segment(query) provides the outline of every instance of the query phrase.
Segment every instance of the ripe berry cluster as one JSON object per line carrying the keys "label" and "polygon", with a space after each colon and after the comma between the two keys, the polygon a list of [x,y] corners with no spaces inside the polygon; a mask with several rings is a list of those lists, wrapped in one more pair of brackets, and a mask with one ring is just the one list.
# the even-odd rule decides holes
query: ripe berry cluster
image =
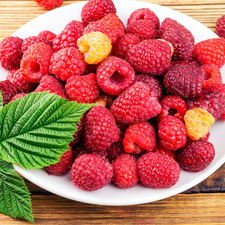
{"label": "ripe berry cluster", "polygon": [[81,21],[74,20],[68,23],[59,35],[45,29],[36,36],[31,36],[24,39],[17,37],[7,37],[0,44],[0,58],[2,67],[9,71],[6,81],[0,81],[0,89],[3,95],[4,105],[31,92],[49,91],[71,101],[76,101],[80,103],[96,103],[81,119],[77,126],[77,130],[67,152],[62,155],[58,163],[44,168],[48,174],[61,175],[70,171],[71,179],[76,186],[84,190],[91,191],[102,188],[112,181],[117,186],[123,188],[130,188],[139,182],[145,186],[153,188],[168,188],[176,184],[179,179],[181,169],[198,172],[205,169],[213,160],[215,153],[213,145],[208,141],[210,126],[218,119],[225,120],[225,84],[223,84],[220,69],[225,63],[225,38],[213,38],[196,43],[192,33],[177,21],[167,18],[160,23],[159,19],[155,13],[148,8],[143,8],[135,10],[124,25],[116,13],[116,8],[112,0],[91,0],[86,3],[81,12]]}

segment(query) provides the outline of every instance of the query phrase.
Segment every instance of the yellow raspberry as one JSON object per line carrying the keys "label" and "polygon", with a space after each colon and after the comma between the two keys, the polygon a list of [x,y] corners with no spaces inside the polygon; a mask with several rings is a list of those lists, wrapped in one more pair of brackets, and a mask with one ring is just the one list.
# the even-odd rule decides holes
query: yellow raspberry
{"label": "yellow raspberry", "polygon": [[100,32],[92,32],[83,35],[77,40],[77,44],[80,50],[84,55],[86,63],[91,64],[97,64],[107,57],[110,53],[112,48],[111,40],[109,39],[107,35]]}
{"label": "yellow raspberry", "polygon": [[193,108],[189,110],[188,109],[184,117],[185,126],[187,131],[188,136],[193,140],[197,140],[201,138],[204,138],[207,134],[208,133],[211,126],[215,121],[215,119],[208,111],[201,108]]}

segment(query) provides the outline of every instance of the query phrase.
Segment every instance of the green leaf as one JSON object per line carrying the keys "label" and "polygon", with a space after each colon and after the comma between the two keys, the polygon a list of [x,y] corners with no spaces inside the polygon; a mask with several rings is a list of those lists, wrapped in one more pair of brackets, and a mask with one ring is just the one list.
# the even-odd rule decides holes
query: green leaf
{"label": "green leaf", "polygon": [[8,215],[14,218],[18,217],[26,219],[31,222],[34,222],[32,212],[30,194],[22,178],[19,177],[15,171],[13,166],[12,163],[7,162],[0,159],[0,212],[4,214]]}
{"label": "green leaf", "polygon": [[3,105],[3,98],[1,90],[0,91],[0,111],[2,109]]}
{"label": "green leaf", "polygon": [[72,136],[76,130],[76,125],[84,113],[94,105],[92,104],[83,104],[71,101],[69,101],[54,94],[50,94],[47,92],[38,92],[36,93],[31,93],[22,98],[19,99],[8,104],[0,110],[0,157],[6,161],[19,164],[26,169],[42,168],[51,164],[57,163],[64,152],[68,150],[68,144],[73,140]]}

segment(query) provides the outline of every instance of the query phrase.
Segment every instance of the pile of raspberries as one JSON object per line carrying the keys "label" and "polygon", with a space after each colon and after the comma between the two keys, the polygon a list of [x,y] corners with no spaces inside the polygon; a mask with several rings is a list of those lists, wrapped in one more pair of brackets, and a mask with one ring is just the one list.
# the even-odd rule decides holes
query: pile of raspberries
{"label": "pile of raspberries", "polygon": [[193,34],[180,23],[170,18],[166,18],[161,22],[155,13],[148,8],[142,8],[135,10],[124,24],[116,14],[117,10],[112,0],[90,0],[83,7],[81,13],[81,21],[74,20],[69,22],[59,35],[45,29],[36,36],[30,36],[24,39],[12,36],[5,38],[0,44],[0,59],[2,67],[9,71],[6,80],[0,82],[0,87],[5,105],[32,92],[50,91],[66,99],[80,103],[96,103],[93,107],[83,115],[77,126],[77,130],[72,141],[58,163],[44,168],[48,174],[61,175],[70,172],[71,181],[78,187],[87,191],[93,191],[104,187],[110,182],[123,189],[130,188],[138,183],[151,188],[168,188],[176,184],[179,179],[181,169],[194,172],[202,171],[211,163],[215,155],[214,146],[208,141],[210,126],[217,120],[225,120],[225,85],[222,81],[220,69],[225,63],[225,40],[221,37],[209,39],[196,43]]}

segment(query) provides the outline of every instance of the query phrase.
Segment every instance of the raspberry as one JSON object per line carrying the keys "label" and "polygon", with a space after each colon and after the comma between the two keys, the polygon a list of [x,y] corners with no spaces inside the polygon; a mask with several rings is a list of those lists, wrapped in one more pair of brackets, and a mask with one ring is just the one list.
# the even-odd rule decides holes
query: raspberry
{"label": "raspberry", "polygon": [[109,161],[105,159],[98,155],[92,154],[84,154],[75,160],[75,161],[72,166],[70,173],[71,179],[74,184],[81,189],[88,191],[92,191],[100,189],[107,185],[111,180],[114,174],[113,173],[113,167],[109,162]]}
{"label": "raspberry", "polygon": [[199,107],[208,111],[215,119],[215,120],[219,119],[223,112],[225,107],[225,101],[224,96],[217,92],[211,92],[203,91],[202,95],[198,97],[192,99],[188,99],[187,101],[187,105],[188,109],[196,108],[196,107],[200,108]]}
{"label": "raspberry", "polygon": [[53,49],[55,52],[60,50],[61,49],[69,47],[73,47],[78,48],[77,41],[82,35],[84,30],[84,25],[79,21],[73,20],[67,24],[63,30],[53,41]]}
{"label": "raspberry", "polygon": [[36,92],[40,92],[49,91],[49,93],[53,93],[63,98],[67,99],[63,85],[53,76],[48,75],[44,75],[41,79],[39,84],[37,88],[33,91]]}
{"label": "raspberry", "polygon": [[159,142],[160,146],[169,150],[175,151],[185,146],[187,139],[187,132],[184,123],[179,119],[170,115],[165,116],[167,117],[162,118],[158,124],[158,130]]}
{"label": "raspberry", "polygon": [[103,33],[107,35],[110,39],[113,45],[116,42],[118,37],[124,34],[125,34],[125,29],[123,23],[115,13],[109,13],[101,19],[97,21],[92,22],[87,25],[84,30],[84,34],[86,34],[92,32],[96,32],[98,31]]}
{"label": "raspberry", "polygon": [[13,101],[17,100],[18,99],[27,95],[27,93],[19,93],[17,94],[13,97],[11,98],[10,102]]}
{"label": "raspberry", "polygon": [[177,64],[182,65],[187,65],[191,66],[196,69],[200,67],[200,65],[197,60],[192,57],[190,59],[183,61],[172,61],[170,67],[171,67]]}
{"label": "raspberry", "polygon": [[154,153],[150,152],[141,156],[138,160],[138,172],[139,178],[142,184],[145,186],[152,188],[168,188],[176,184],[179,178],[181,170],[179,164],[173,159],[165,155],[161,155],[160,153]]}
{"label": "raspberry", "polygon": [[196,141],[189,141],[185,147],[177,151],[177,161],[184,170],[187,170],[193,172],[198,172],[203,170],[208,167],[211,162],[213,161],[215,154],[215,150],[213,145],[210,142],[198,140]]}
{"label": "raspberry", "polygon": [[124,135],[123,143],[125,152],[133,154],[138,154],[142,152],[145,152],[145,150],[148,152],[152,151],[155,147],[156,145],[156,135],[155,131],[153,127],[150,123],[146,122],[138,122],[140,123],[131,124],[127,129]]}
{"label": "raspberry", "polygon": [[100,32],[90,32],[92,33],[88,33],[80,37],[77,41],[77,43],[81,52],[84,54],[85,60],[88,64],[97,64],[106,58],[110,53],[112,48],[111,41],[107,36],[107,35]]}
{"label": "raspberry", "polygon": [[63,4],[63,0],[33,0],[38,3],[38,5],[42,6],[43,8],[47,10],[51,10],[58,7],[59,6]]}
{"label": "raspberry", "polygon": [[110,13],[116,13],[116,8],[112,0],[89,0],[84,6],[81,11],[81,18],[82,22],[86,25],[91,22],[96,21],[101,19],[106,15]]}
{"label": "raspberry", "polygon": [[44,75],[48,74],[48,70],[50,62],[50,59],[53,52],[50,46],[43,43],[37,43],[28,47],[26,51],[23,55],[21,62],[21,68],[23,71],[23,75],[24,77],[27,81],[36,83],[39,82]]}
{"label": "raspberry", "polygon": [[80,75],[85,71],[86,63],[84,60],[84,57],[80,50],[75,48],[76,47],[70,47],[68,48],[61,49],[58,51],[53,53],[50,60],[49,71],[50,73],[55,75],[57,79],[64,81],[65,81],[70,77],[74,75]]}
{"label": "raspberry", "polygon": [[116,96],[123,92],[123,91],[135,82],[135,73],[133,69],[128,62],[122,59],[112,56],[107,58],[98,65],[96,73],[97,77],[97,81],[100,88],[107,94]]}
{"label": "raspberry", "polygon": [[154,90],[159,101],[162,97],[163,92],[162,90],[162,86],[160,82],[154,77],[147,74],[137,74],[136,77],[136,82],[141,82],[146,84],[153,90]]}
{"label": "raspberry", "polygon": [[219,18],[217,20],[215,28],[215,33],[220,37],[221,37],[225,38],[225,15],[224,15]]}
{"label": "raspberry", "polygon": [[218,67],[213,65],[207,64],[206,65],[202,65],[200,68],[203,72],[203,81],[202,85],[203,89],[207,89],[208,88],[214,83],[222,83],[222,76],[220,71]]}
{"label": "raspberry", "polygon": [[71,168],[73,161],[73,152],[71,147],[69,145],[69,150],[68,150],[60,157],[60,161],[58,163],[49,165],[50,166],[44,167],[44,169],[48,174],[53,175],[62,175],[68,172]]}
{"label": "raspberry", "polygon": [[41,31],[38,35],[38,37],[40,37],[44,38],[48,40],[50,46],[53,48],[53,42],[57,35],[54,33],[48,30],[45,30]]}
{"label": "raspberry", "polygon": [[7,70],[11,70],[15,68],[19,67],[21,60],[22,56],[22,52],[21,50],[23,39],[22,39],[18,37],[9,36],[11,37],[7,37],[0,42],[0,54],[1,66]]}
{"label": "raspberry", "polygon": [[195,97],[201,95],[202,91],[202,86],[203,74],[202,70],[198,69],[194,69],[194,68],[188,65],[180,65],[178,64],[169,69],[164,78],[164,79],[163,83],[168,92],[169,92],[173,95],[176,95],[181,97],[185,99]]}
{"label": "raspberry", "polygon": [[122,154],[115,159],[112,164],[113,166],[114,173],[113,182],[119,187],[125,189],[133,187],[138,181],[139,180],[138,175],[138,167],[136,159],[135,160],[134,156],[127,154]]}
{"label": "raspberry", "polygon": [[174,151],[168,150],[159,146],[156,146],[153,150],[153,152],[156,152],[162,154],[160,155],[165,155],[175,160],[176,160],[176,152]]}
{"label": "raspberry", "polygon": [[197,60],[198,60],[201,65],[208,64],[213,64],[219,67],[220,69],[225,63],[225,39],[223,38],[211,38],[213,39],[208,39],[200,42],[195,45],[194,48],[193,53],[193,57]]}
{"label": "raspberry", "polygon": [[124,139],[120,138],[120,140],[112,144],[108,149],[110,159],[113,160],[115,159],[120,155],[125,153],[123,146],[122,140]]}
{"label": "raspberry", "polygon": [[193,140],[197,140],[201,138],[205,138],[208,134],[209,130],[211,126],[215,121],[215,119],[207,110],[200,108],[193,108],[189,110],[188,110],[185,115],[184,118],[185,126],[187,131],[187,135]]}
{"label": "raspberry", "polygon": [[159,19],[155,13],[148,8],[141,8],[136,10],[130,15],[129,19],[128,17],[127,25],[128,25],[135,21],[140,20],[147,20],[151,22],[156,28],[159,28],[160,24],[160,23]]}
{"label": "raspberry", "polygon": [[156,116],[161,110],[161,106],[158,101],[158,100],[154,91],[149,88],[149,86],[141,82],[137,82],[128,88],[117,97],[110,108],[112,113],[117,121],[117,122],[122,123],[131,123],[144,122],[144,121]]}
{"label": "raspberry", "polygon": [[19,92],[18,88],[14,85],[8,80],[2,80],[4,81],[0,81],[0,90],[3,96],[3,101],[4,105],[9,103],[8,102],[15,96],[15,95],[19,93]]}
{"label": "raspberry", "polygon": [[131,47],[137,44],[141,41],[139,37],[135,35],[131,34],[125,34],[117,38],[117,40],[116,43],[113,44],[112,53],[115,56],[124,59],[126,58],[127,52]]}
{"label": "raspberry", "polygon": [[112,145],[113,143],[118,141],[120,137],[119,134],[119,129],[117,125],[116,124],[115,120],[109,110],[102,106],[93,106],[89,111],[86,117],[85,126],[84,136],[83,141],[84,139],[84,145],[86,149],[94,151],[104,151]]}
{"label": "raspberry", "polygon": [[164,41],[160,40],[152,39],[147,39],[149,40],[144,40],[130,48],[127,53],[127,61],[129,62],[136,72],[146,73],[154,75],[159,75],[163,73],[169,69],[170,65],[171,57],[172,53],[170,44]]}
{"label": "raspberry", "polygon": [[186,103],[181,97],[170,95],[168,95],[164,97],[160,102],[162,109],[158,116],[159,121],[160,120],[166,116],[169,115],[171,115],[182,120],[185,114],[188,109],[186,105]]}
{"label": "raspberry", "polygon": [[71,101],[76,101],[79,103],[92,103],[98,98],[100,91],[99,87],[98,87],[96,79],[96,75],[93,73],[90,74],[81,76],[77,75],[75,76],[71,76],[66,82],[65,88],[66,90],[66,94]]}
{"label": "raspberry", "polygon": [[126,33],[130,33],[136,35],[142,40],[148,39],[152,39],[156,37],[156,29],[154,25],[151,21],[147,20],[137,20],[133,22],[128,24],[126,29]]}

